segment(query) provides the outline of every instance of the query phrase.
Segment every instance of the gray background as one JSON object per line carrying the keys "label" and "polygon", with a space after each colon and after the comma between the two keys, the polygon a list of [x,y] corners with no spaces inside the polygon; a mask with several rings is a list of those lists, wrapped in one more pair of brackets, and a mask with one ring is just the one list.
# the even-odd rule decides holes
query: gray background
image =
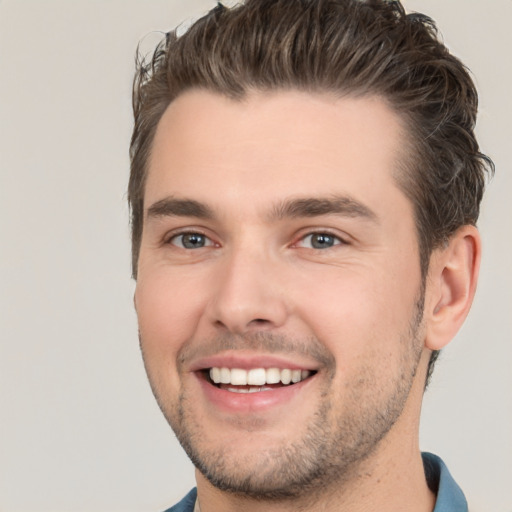
{"label": "gray background", "polygon": [[[148,51],[159,38],[152,30],[165,30],[214,6],[213,0],[135,0],[42,1],[0,0],[0,290],[0,511],[158,511],[172,504],[193,486],[193,470],[153,401],[140,359],[132,301],[134,285],[130,279],[129,234],[125,193],[129,164],[127,152],[131,129],[130,92],[135,47],[141,38]],[[493,157],[498,169],[484,203],[480,225],[484,242],[484,257],[478,294],[469,320],[442,357],[425,400],[421,437],[422,448],[441,454],[466,493],[474,511],[512,512],[510,489],[512,474],[512,341],[511,142],[511,0],[405,0],[406,8],[426,12],[437,20],[448,44],[473,71],[482,97],[479,131],[482,149]]]}

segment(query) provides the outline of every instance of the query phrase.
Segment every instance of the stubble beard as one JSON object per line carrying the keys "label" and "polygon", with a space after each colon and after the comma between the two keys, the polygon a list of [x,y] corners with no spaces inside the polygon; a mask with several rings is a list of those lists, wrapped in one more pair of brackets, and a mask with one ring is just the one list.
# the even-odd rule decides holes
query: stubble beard
{"label": "stubble beard", "polygon": [[[300,438],[286,443],[278,448],[261,450],[245,459],[236,454],[229,454],[229,446],[205,447],[203,443],[204,431],[192,414],[194,398],[182,388],[176,405],[171,406],[152,384],[153,391],[161,409],[191,461],[212,485],[220,490],[252,499],[274,501],[318,496],[324,489],[342,486],[357,477],[360,467],[375,451],[379,444],[399,418],[404,408],[415,377],[421,356],[423,344],[419,335],[421,329],[424,297],[422,290],[407,332],[401,336],[402,352],[400,370],[384,395],[377,389],[380,383],[371,366],[363,368],[357,381],[343,390],[350,408],[333,420],[333,406],[329,399],[330,385],[335,373],[335,362],[331,355],[323,354],[325,364],[328,359],[330,367],[318,408]],[[252,347],[256,344],[270,352],[289,345],[291,341],[268,333],[261,333],[245,344]],[[240,344],[240,340],[230,339],[217,340],[216,345],[228,348]],[[310,346],[321,347],[320,342],[308,340],[302,346]],[[249,443],[251,434],[247,433]]]}

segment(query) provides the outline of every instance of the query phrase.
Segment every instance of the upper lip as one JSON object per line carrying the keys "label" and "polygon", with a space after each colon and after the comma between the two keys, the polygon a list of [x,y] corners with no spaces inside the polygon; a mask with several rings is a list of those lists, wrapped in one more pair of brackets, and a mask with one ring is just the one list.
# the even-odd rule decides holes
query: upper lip
{"label": "upper lip", "polygon": [[300,359],[292,359],[288,357],[270,354],[253,354],[234,352],[223,353],[204,357],[194,360],[188,369],[192,372],[199,371],[215,367],[238,368],[248,370],[254,368],[274,368],[296,370],[301,370],[318,371],[318,362],[316,365],[310,361],[305,361]]}

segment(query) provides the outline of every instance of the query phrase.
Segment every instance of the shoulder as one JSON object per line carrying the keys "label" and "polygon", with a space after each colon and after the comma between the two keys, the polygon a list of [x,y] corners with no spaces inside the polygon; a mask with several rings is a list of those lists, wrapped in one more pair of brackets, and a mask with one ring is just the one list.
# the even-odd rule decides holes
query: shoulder
{"label": "shoulder", "polygon": [[197,496],[197,490],[198,489],[194,488],[178,503],[173,506],[164,512],[193,512]]}
{"label": "shoulder", "polygon": [[422,455],[426,479],[429,487],[437,496],[434,512],[468,512],[468,507],[467,502],[462,491],[453,478],[443,461],[438,456],[425,452]]}

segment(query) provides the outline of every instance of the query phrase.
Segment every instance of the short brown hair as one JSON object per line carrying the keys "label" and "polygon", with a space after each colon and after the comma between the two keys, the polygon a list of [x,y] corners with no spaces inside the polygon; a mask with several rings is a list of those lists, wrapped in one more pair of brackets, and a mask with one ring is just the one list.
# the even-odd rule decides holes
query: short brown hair
{"label": "short brown hair", "polygon": [[289,89],[357,96],[378,94],[401,116],[409,133],[407,144],[409,157],[397,174],[398,184],[414,205],[422,274],[425,279],[432,250],[446,242],[460,226],[476,223],[485,182],[485,171],[493,172],[493,162],[480,152],[474,133],[478,101],[475,86],[466,68],[439,40],[434,22],[426,16],[418,13],[406,14],[399,1],[382,0],[249,0],[231,9],[219,4],[182,35],[170,32],[158,46],[149,61],[139,58],[133,90],[134,128],[130,147],[131,171],[128,196],[131,210],[132,234],[132,268],[135,279],[143,225],[143,194],[148,162],[157,125],[168,105],[184,91],[195,88],[206,89],[239,100],[250,90]]}

